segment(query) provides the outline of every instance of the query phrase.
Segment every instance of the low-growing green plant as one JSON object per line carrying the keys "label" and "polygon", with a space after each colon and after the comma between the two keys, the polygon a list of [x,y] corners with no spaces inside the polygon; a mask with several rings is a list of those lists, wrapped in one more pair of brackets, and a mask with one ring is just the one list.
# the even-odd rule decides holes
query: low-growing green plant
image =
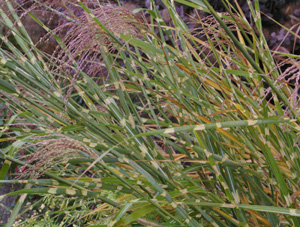
{"label": "low-growing green plant", "polygon": [[[100,5],[87,6],[84,2],[69,3],[85,13],[77,17],[70,8],[66,17],[71,32],[63,38],[58,37],[59,29],[52,31],[30,12],[27,13],[55,38],[60,48],[50,59],[36,48],[9,1],[10,17],[0,8],[1,21],[10,31],[20,49],[16,48],[4,34],[0,36],[7,49],[0,49],[0,80],[1,100],[15,113],[1,129],[1,137],[9,130],[16,136],[2,137],[0,141],[13,141],[9,146],[0,149],[0,158],[5,161],[0,171],[0,183],[24,184],[24,189],[6,194],[20,196],[6,225],[42,226],[46,223],[62,226],[86,226],[90,225],[127,226],[300,226],[300,211],[297,205],[299,190],[300,161],[298,141],[299,123],[297,90],[290,84],[293,79],[297,88],[299,73],[299,56],[270,51],[263,35],[258,0],[249,5],[255,23],[250,25],[239,8],[235,9],[225,0],[229,13],[216,13],[206,0],[176,1],[211,14],[208,18],[197,17],[193,20],[202,28],[191,31],[176,12],[173,1],[162,0],[172,19],[171,26],[165,23],[155,5],[151,0],[150,25],[130,13],[115,7]],[[19,165],[17,177],[13,180],[5,179],[13,163]],[[274,55],[285,57],[290,70],[281,72],[280,62],[275,61]],[[31,206],[26,206],[27,197],[32,194],[40,196]],[[44,4],[50,11],[61,13],[54,7]],[[28,212],[31,216],[23,221],[23,214]],[[98,77],[103,78],[101,84]]]}

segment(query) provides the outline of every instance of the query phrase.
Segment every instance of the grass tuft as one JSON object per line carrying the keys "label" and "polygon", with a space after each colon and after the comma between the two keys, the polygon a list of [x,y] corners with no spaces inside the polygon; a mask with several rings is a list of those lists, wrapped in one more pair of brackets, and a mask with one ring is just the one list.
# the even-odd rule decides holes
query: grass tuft
{"label": "grass tuft", "polygon": [[[119,7],[95,4],[86,6],[85,1],[66,5],[62,14],[56,6],[44,4],[39,6],[65,16],[66,23],[52,31],[32,13],[28,13],[57,41],[58,49],[50,58],[35,46],[15,12],[11,11],[12,19],[1,10],[1,21],[14,36],[14,42],[6,38],[6,34],[0,34],[4,46],[0,48],[0,100],[13,115],[7,115],[4,125],[0,127],[1,142],[8,142],[0,150],[0,158],[4,161],[0,171],[0,183],[25,184],[24,188],[6,195],[21,195],[8,222],[8,227],[18,221],[19,225],[89,225],[126,226],[133,225],[168,226],[300,226],[298,200],[300,168],[298,96],[299,58],[294,55],[274,52],[269,49],[263,34],[258,1],[248,5],[255,23],[250,25],[240,11],[227,4],[228,13],[216,13],[206,0],[201,1],[179,2],[212,13],[209,17],[202,18],[200,12],[195,19],[195,30],[191,31],[177,13],[172,1],[162,1],[169,13],[171,22],[165,23],[152,0],[148,11],[151,23],[147,23],[135,15]],[[19,169],[14,179],[9,178],[16,165]],[[30,218],[24,219],[23,213],[30,213]],[[8,0],[8,8],[14,9]],[[61,37],[63,29],[68,32]],[[286,62],[291,65],[284,70]]]}

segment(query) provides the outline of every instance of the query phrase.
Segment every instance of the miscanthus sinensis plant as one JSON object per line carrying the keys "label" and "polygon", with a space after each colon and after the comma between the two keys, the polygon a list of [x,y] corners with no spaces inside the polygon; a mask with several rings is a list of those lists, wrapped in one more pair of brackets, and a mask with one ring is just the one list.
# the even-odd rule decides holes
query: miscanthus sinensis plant
{"label": "miscanthus sinensis plant", "polygon": [[[11,142],[0,149],[2,164],[0,172],[0,183],[22,184],[24,189],[3,195],[1,199],[8,195],[20,195],[11,213],[7,226],[18,225],[31,226],[86,226],[90,225],[123,226],[300,226],[300,212],[298,208],[300,165],[298,138],[300,118],[298,112],[299,102],[298,98],[299,56],[270,51],[263,35],[258,1],[249,4],[253,19],[253,25],[247,21],[239,7],[234,8],[227,2],[228,13],[216,13],[206,0],[176,1],[197,9],[198,15],[192,20],[202,28],[191,31],[176,12],[173,1],[162,0],[173,22],[166,25],[152,0],[148,11],[151,20],[147,23],[132,13],[118,7],[75,1],[63,5],[68,13],[62,13],[53,5],[42,2],[39,6],[65,17],[64,29],[70,32],[59,38],[60,28],[51,30],[30,12],[26,12],[57,41],[58,48],[50,58],[36,48],[11,3],[7,1],[9,13],[0,10],[1,22],[11,34],[0,34],[2,45],[0,49],[0,82],[1,100],[13,114],[7,117],[0,133],[2,142]],[[70,7],[76,7],[82,11],[82,15],[75,15]],[[7,178],[17,164],[18,168],[13,177]],[[210,16],[206,18],[201,17],[201,11],[209,12]]]}

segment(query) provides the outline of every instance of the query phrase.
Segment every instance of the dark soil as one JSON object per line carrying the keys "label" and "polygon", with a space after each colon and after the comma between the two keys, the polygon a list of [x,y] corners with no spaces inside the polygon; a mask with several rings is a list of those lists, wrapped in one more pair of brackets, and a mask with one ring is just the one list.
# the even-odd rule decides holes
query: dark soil
{"label": "dark soil", "polygon": [[[4,226],[7,222],[9,217],[10,217],[10,212],[9,210],[13,209],[18,198],[18,196],[7,196],[1,201],[0,206],[0,226]],[[18,185],[4,183],[0,188],[0,196],[8,193],[14,191],[20,190],[22,187]],[[1,164],[0,167],[1,169]]]}

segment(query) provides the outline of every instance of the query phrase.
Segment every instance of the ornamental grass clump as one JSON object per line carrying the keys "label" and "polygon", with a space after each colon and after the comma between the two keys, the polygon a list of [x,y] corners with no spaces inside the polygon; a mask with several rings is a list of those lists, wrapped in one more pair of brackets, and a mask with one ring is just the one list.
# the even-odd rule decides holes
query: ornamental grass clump
{"label": "ornamental grass clump", "polygon": [[[135,23],[130,13],[116,7],[101,5],[90,7],[83,2],[72,3],[83,12],[78,17],[66,17],[68,27],[72,33],[59,38],[59,33],[50,29],[31,13],[28,14],[57,40],[59,51],[49,58],[35,47],[9,1],[7,3],[11,10],[11,18],[0,10],[2,23],[14,34],[15,44],[0,34],[6,48],[0,48],[0,82],[1,100],[15,114],[5,119],[6,123],[0,130],[1,142],[7,140],[10,144],[0,150],[0,158],[4,161],[0,171],[0,183],[24,184],[24,189],[3,195],[21,195],[12,211],[6,226],[11,226],[18,221],[19,225],[31,225],[49,222],[55,225],[83,225],[129,226],[133,225],[162,226],[300,226],[298,203],[300,167],[298,96],[298,55],[270,51],[263,35],[258,1],[248,5],[254,19],[253,25],[248,22],[239,8],[235,9],[226,4],[229,13],[216,13],[206,0],[178,1],[191,7],[210,13],[215,19],[195,18],[203,32],[191,31],[177,13],[173,1],[163,1],[174,26],[166,25],[152,0],[148,11],[151,23]],[[9,176],[15,166],[26,168],[26,179],[21,179],[22,171],[13,179]],[[100,84],[93,74],[99,67],[105,67],[104,80]],[[282,61],[272,54],[288,59],[290,74],[281,67]],[[121,27],[113,23],[122,21],[130,23]],[[39,212],[23,219],[25,213],[33,214],[32,210]],[[61,13],[53,7],[53,12]],[[28,200],[32,206],[25,205]]]}

